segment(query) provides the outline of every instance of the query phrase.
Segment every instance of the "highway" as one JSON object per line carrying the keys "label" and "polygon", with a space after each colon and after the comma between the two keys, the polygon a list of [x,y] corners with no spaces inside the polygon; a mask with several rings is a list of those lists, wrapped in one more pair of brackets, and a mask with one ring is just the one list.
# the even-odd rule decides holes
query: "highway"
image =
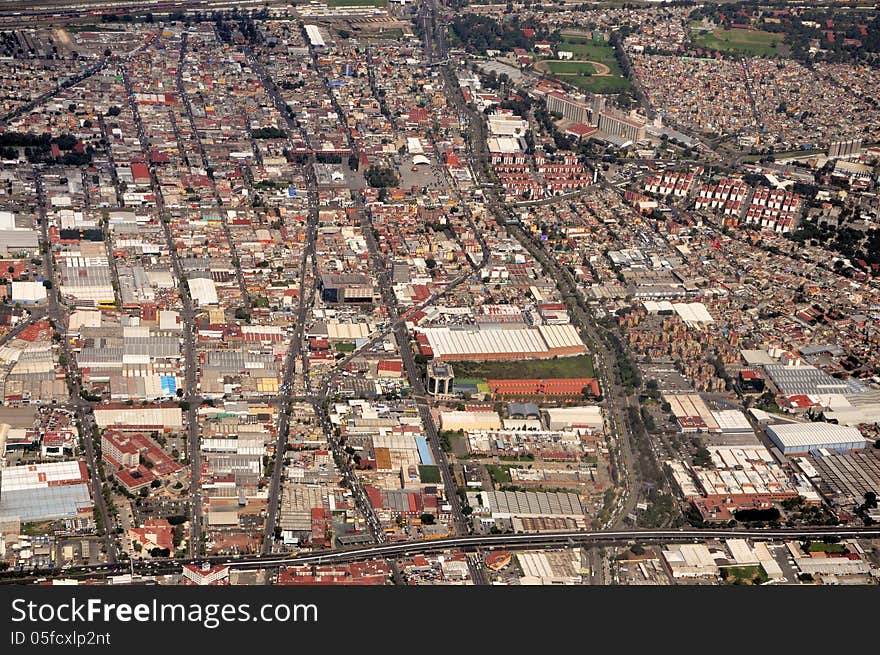
{"label": "highway", "polygon": [[[339,564],[375,559],[406,557],[420,554],[439,553],[455,549],[473,553],[481,549],[532,549],[580,547],[634,543],[673,543],[702,542],[708,539],[749,539],[755,541],[775,541],[834,538],[880,538],[880,526],[868,527],[842,527],[755,529],[611,530],[531,534],[478,535],[374,545],[362,547],[321,551],[292,557],[280,555],[196,558],[177,560],[153,560],[73,567],[53,571],[54,576],[79,578],[103,578],[132,572],[147,575],[179,573],[181,564],[200,564],[206,561],[216,565],[227,565],[234,569],[246,570],[306,565]],[[22,583],[22,576],[13,570],[0,573],[0,583]],[[46,575],[46,570],[24,574],[26,578]]]}

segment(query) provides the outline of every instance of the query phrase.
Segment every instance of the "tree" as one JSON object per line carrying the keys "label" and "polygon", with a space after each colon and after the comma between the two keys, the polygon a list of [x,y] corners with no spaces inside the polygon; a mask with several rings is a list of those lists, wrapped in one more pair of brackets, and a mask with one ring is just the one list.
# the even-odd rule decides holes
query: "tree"
{"label": "tree", "polygon": [[371,165],[365,173],[365,178],[369,185],[375,188],[380,188],[393,187],[398,184],[398,180],[397,176],[391,168]]}
{"label": "tree", "polygon": [[435,516],[431,513],[421,513],[420,518],[422,524],[427,525],[432,525],[435,521]]}

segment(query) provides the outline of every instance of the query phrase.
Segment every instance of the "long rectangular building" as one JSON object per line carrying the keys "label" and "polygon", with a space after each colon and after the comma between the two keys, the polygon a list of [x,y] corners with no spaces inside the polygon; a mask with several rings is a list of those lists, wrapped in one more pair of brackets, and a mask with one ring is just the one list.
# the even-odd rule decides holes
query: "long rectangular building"
{"label": "long rectangular building", "polygon": [[67,461],[0,468],[0,517],[17,517],[23,522],[69,519],[90,515],[93,508],[89,487],[89,477],[85,462]]}
{"label": "long rectangular building", "polygon": [[785,455],[796,454],[805,454],[823,449],[837,452],[865,448],[867,441],[857,428],[819,422],[817,423],[796,423],[790,424],[768,425],[766,431],[770,438]]}
{"label": "long rectangular building", "polygon": [[427,340],[430,350],[434,357],[445,360],[493,360],[516,359],[545,359],[561,356],[574,356],[588,352],[575,327],[571,325],[543,325],[535,328],[506,329],[463,327],[454,327],[426,328],[421,331]]}

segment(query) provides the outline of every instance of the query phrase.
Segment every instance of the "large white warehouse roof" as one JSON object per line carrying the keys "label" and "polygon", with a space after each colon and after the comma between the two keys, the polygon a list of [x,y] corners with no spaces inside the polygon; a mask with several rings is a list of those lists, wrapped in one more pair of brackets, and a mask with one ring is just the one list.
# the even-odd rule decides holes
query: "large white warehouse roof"
{"label": "large white warehouse roof", "polygon": [[837,425],[829,423],[818,422],[816,423],[804,423],[769,425],[766,429],[772,440],[787,452],[805,452],[822,448],[840,449],[844,447],[849,448],[856,448],[864,446],[866,440],[857,428]]}

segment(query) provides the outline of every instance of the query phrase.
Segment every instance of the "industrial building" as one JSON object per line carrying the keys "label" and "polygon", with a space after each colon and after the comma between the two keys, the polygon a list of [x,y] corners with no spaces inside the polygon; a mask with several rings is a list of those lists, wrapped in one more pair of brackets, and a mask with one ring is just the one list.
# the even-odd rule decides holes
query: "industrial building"
{"label": "industrial building", "polygon": [[838,379],[813,366],[805,365],[794,365],[772,364],[764,367],[767,374],[780,393],[786,396],[798,395],[849,394],[863,393],[865,389],[863,385],[854,379]]}
{"label": "industrial building", "polygon": [[768,425],[765,430],[771,439],[784,455],[805,454],[823,449],[838,452],[865,448],[867,442],[857,428],[820,422],[815,423],[793,423],[773,425]]}
{"label": "industrial building", "polygon": [[561,430],[571,428],[577,426],[587,426],[594,430],[602,430],[604,425],[604,421],[600,407],[595,405],[587,405],[589,406],[554,408],[549,408],[545,410],[547,416],[548,428],[551,430]]}
{"label": "industrial building", "polygon": [[688,578],[718,575],[719,569],[715,558],[707,546],[703,544],[674,544],[661,552],[674,578]]}
{"label": "industrial building", "polygon": [[322,276],[322,301],[330,303],[369,303],[373,301],[374,291],[371,278],[367,275],[357,274],[328,274]]}
{"label": "industrial building", "polygon": [[576,494],[570,493],[546,492],[516,492],[490,491],[481,493],[468,492],[469,503],[480,513],[488,513],[494,518],[527,517],[550,517],[583,519],[584,510]]}
{"label": "industrial building", "polygon": [[498,414],[492,411],[446,411],[440,413],[440,426],[442,430],[454,431],[461,430],[466,432],[470,431],[485,430],[500,430],[502,426],[501,420]]}
{"label": "industrial building", "polygon": [[217,305],[219,302],[216,286],[213,280],[209,278],[192,278],[187,280],[191,298],[198,303],[198,306],[213,305]]}
{"label": "industrial building", "polygon": [[17,517],[23,522],[71,519],[91,515],[93,505],[89,489],[89,476],[84,462],[69,461],[53,463],[42,463],[25,466],[16,466],[0,469],[0,517]]}
{"label": "industrial building", "polygon": [[[805,470],[805,474],[815,473],[813,481],[826,498],[837,505],[850,506],[862,503],[867,492],[873,492],[880,495],[880,457],[874,449],[861,453],[834,454],[818,452],[817,456],[809,458],[808,462],[814,468]],[[800,462],[801,469],[806,468]]]}
{"label": "industrial building", "polygon": [[156,430],[175,431],[183,428],[183,413],[178,405],[172,405],[139,407],[127,406],[107,405],[95,408],[94,414],[97,425],[101,428],[113,428],[119,430],[134,430],[141,431]]}
{"label": "industrial building", "polygon": [[504,329],[489,328],[481,329],[470,327],[452,327],[425,328],[421,332],[428,347],[427,352],[423,348],[423,353],[447,360],[547,359],[559,356],[572,356],[586,353],[586,349],[575,327],[571,325],[542,325],[535,328],[528,327]]}
{"label": "industrial building", "polygon": [[720,428],[714,416],[702,398],[697,394],[688,393],[686,394],[663,394],[663,398],[670,406],[670,410],[675,417],[681,433],[719,432]]}
{"label": "industrial building", "polygon": [[47,298],[47,289],[41,282],[29,281],[13,281],[11,285],[11,299],[13,303],[20,303],[23,305],[34,305],[40,303],[45,302]]}

